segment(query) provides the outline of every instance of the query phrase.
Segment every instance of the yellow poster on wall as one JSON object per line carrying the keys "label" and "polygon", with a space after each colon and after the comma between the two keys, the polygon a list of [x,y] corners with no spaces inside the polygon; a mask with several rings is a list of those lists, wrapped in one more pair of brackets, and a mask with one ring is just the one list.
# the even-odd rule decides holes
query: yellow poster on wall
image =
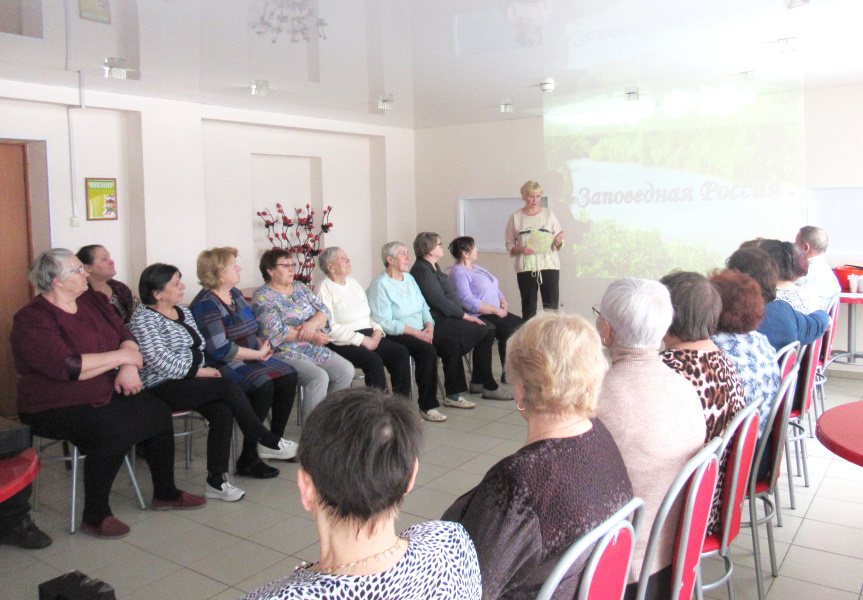
{"label": "yellow poster on wall", "polygon": [[110,5],[110,0],[78,0],[79,8],[79,18],[100,23],[107,24],[111,24]]}
{"label": "yellow poster on wall", "polygon": [[117,202],[116,179],[108,179],[86,178],[87,220],[114,220],[118,219]]}

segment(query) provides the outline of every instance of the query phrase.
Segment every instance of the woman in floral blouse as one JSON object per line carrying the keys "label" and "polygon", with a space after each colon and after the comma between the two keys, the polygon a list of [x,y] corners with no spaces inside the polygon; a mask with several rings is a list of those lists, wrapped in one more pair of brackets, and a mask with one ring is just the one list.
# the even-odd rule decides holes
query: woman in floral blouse
{"label": "woman in floral blouse", "polygon": [[277,358],[290,365],[296,370],[304,392],[301,410],[304,419],[323,399],[328,393],[349,387],[355,375],[354,367],[350,362],[325,347],[330,340],[328,332],[331,324],[331,316],[328,308],[304,285],[294,281],[294,269],[290,251],[274,247],[261,256],[259,267],[266,283],[252,294],[252,309],[259,323],[259,336],[268,340]]}

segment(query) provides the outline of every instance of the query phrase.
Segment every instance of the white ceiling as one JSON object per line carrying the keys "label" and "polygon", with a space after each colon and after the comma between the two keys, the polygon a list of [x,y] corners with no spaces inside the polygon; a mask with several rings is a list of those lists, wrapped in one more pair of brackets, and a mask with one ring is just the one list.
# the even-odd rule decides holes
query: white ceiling
{"label": "white ceiling", "polygon": [[[704,87],[749,86],[759,93],[863,83],[863,62],[857,38],[863,15],[862,0],[814,0],[800,8],[786,9],[786,0],[317,0],[317,12],[326,22],[326,38],[292,43],[288,33],[259,35],[254,27],[265,10],[286,0],[110,0],[111,25],[80,19],[77,0],[0,0],[0,28],[10,12],[23,7],[24,22],[41,12],[41,38],[0,33],[0,78],[75,87],[80,69],[85,90],[101,90],[379,124],[419,128],[550,115],[620,101],[626,86],[638,86],[642,102],[657,102],[672,91],[696,92]],[[134,70],[127,80],[105,79],[101,66],[106,56],[122,57]],[[249,86],[254,79],[270,81],[269,96],[251,97]],[[379,111],[376,98],[385,92],[394,96],[394,110]],[[557,90],[549,94],[540,93],[539,82],[553,76]],[[503,115],[498,107],[502,98],[511,98],[516,110]],[[781,53],[786,38],[795,38],[791,48]],[[747,82],[739,74],[746,70],[754,74]]]}

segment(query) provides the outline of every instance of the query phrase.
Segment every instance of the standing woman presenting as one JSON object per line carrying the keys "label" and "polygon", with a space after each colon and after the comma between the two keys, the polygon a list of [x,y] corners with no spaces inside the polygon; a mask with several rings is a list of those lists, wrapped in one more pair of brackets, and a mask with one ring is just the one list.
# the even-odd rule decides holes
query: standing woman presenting
{"label": "standing woman presenting", "polygon": [[526,182],[520,190],[525,206],[511,215],[505,231],[506,248],[515,259],[518,285],[521,297],[523,319],[528,320],[536,314],[537,290],[541,293],[543,309],[557,310],[559,302],[559,272],[560,268],[559,253],[564,241],[562,228],[552,210],[540,206],[543,191],[540,184],[532,180]]}

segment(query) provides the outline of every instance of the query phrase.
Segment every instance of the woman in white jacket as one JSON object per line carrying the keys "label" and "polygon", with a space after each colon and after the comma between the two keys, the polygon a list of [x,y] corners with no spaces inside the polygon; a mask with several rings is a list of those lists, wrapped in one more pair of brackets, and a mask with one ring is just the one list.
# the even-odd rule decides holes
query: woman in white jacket
{"label": "woman in white jacket", "polygon": [[354,278],[350,277],[352,263],[340,247],[328,247],[319,255],[318,266],[328,277],[320,286],[319,297],[330,310],[333,316],[328,347],[364,371],[366,384],[386,391],[387,385],[384,367],[389,371],[393,392],[406,396],[411,394],[410,355],[406,347],[385,337],[381,326],[372,319],[370,307],[364,290]]}

